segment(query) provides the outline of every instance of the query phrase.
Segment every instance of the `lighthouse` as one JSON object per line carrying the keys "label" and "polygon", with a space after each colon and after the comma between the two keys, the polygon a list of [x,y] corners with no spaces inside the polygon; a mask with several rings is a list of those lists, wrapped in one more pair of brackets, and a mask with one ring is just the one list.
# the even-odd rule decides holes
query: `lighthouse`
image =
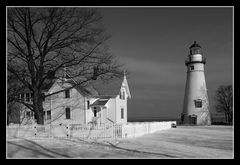
{"label": "lighthouse", "polygon": [[207,58],[203,57],[202,50],[201,46],[195,41],[194,42],[190,47],[190,52],[186,60],[185,59],[185,64],[187,67],[187,73],[185,91],[183,107],[183,110],[181,116],[181,123],[183,124],[204,125],[209,125],[211,124],[208,97],[204,71],[204,67],[206,63],[206,59]]}

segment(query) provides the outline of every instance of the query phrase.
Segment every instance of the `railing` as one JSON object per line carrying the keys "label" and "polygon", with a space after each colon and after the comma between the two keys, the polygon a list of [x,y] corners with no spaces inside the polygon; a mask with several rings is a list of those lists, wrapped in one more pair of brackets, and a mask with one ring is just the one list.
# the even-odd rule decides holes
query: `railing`
{"label": "railing", "polygon": [[107,120],[114,124],[115,122],[108,118],[106,118]]}
{"label": "railing", "polygon": [[202,57],[202,60],[193,60],[189,58],[186,58],[185,61],[185,65],[187,65],[191,63],[201,63],[206,64],[206,57]]}

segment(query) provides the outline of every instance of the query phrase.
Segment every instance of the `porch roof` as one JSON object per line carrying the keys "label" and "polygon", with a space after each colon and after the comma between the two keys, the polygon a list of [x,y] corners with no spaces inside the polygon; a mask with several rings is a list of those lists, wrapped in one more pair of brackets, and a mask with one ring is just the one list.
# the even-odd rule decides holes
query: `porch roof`
{"label": "porch roof", "polygon": [[95,103],[90,104],[90,106],[103,106],[108,102],[109,98],[105,99],[99,99],[94,102]]}

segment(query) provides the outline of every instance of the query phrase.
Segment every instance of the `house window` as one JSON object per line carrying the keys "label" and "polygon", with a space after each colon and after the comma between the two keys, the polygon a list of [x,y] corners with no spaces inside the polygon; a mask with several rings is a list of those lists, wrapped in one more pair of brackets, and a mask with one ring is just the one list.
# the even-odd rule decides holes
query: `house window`
{"label": "house window", "polygon": [[47,120],[51,120],[51,111],[47,111]]}
{"label": "house window", "polygon": [[30,93],[26,93],[26,101],[29,102],[30,100]]}
{"label": "house window", "polygon": [[68,89],[69,90],[65,90],[65,98],[70,98],[70,90]]}
{"label": "house window", "polygon": [[120,97],[119,95],[120,99],[122,99],[122,94],[120,90]]}
{"label": "house window", "polygon": [[66,108],[65,111],[66,109],[66,119],[70,119],[70,108]]}
{"label": "house window", "polygon": [[42,93],[42,100],[45,101],[45,95],[46,94]]}
{"label": "house window", "polygon": [[31,117],[31,112],[29,111],[26,112],[27,119],[30,119]]}
{"label": "house window", "polygon": [[123,100],[125,100],[125,92],[123,90]]}
{"label": "house window", "polygon": [[198,99],[199,100],[194,100],[195,104],[196,109],[197,108],[201,108],[202,106],[202,100]]}
{"label": "house window", "polygon": [[125,118],[124,117],[124,108],[121,108],[121,119]]}
{"label": "house window", "polygon": [[33,93],[30,93],[30,101],[33,101]]}
{"label": "house window", "polygon": [[87,109],[91,108],[90,107],[90,101],[88,99],[87,104]]}
{"label": "house window", "polygon": [[22,101],[26,100],[24,98],[24,93],[22,93],[20,97],[21,97],[21,101]]}
{"label": "house window", "polygon": [[194,66],[190,66],[190,70],[194,70]]}

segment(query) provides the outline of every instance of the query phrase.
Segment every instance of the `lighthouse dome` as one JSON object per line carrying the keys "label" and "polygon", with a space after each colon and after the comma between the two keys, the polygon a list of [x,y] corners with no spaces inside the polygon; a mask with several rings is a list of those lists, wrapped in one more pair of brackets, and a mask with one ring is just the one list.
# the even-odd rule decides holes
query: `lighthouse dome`
{"label": "lighthouse dome", "polygon": [[201,54],[202,53],[201,50],[201,46],[198,44],[197,43],[195,40],[194,43],[190,46],[189,50],[190,48],[190,55]]}

